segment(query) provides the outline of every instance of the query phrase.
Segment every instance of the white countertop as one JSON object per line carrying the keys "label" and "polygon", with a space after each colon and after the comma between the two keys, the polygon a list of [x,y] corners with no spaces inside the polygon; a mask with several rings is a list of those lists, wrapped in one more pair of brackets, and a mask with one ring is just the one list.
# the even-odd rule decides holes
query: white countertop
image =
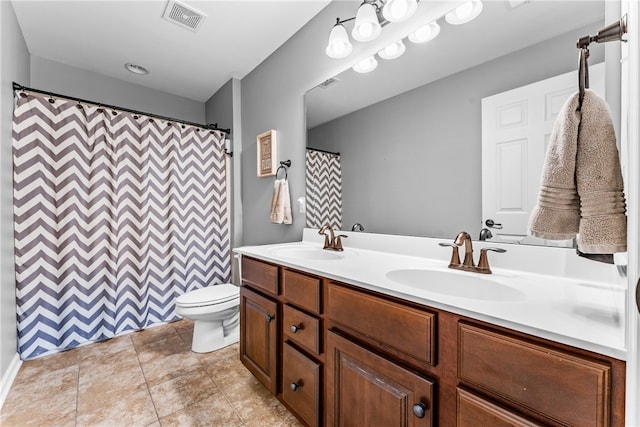
{"label": "white countertop", "polygon": [[[493,274],[489,275],[447,269],[451,248],[436,248],[441,239],[415,238],[399,242],[402,247],[428,247],[429,255],[438,254],[438,258],[409,255],[413,251],[406,249],[398,253],[379,250],[384,242],[370,245],[378,250],[370,250],[361,245],[349,246],[350,241],[355,243],[359,237],[344,241],[344,252],[330,252],[335,259],[319,259],[299,257],[294,253],[322,251],[321,239],[306,231],[303,242],[241,247],[233,250],[237,253],[276,263],[367,289],[469,317],[565,344],[599,353],[626,361],[625,330],[625,307],[626,287],[613,280],[605,280],[608,274],[597,274],[598,266],[589,266],[597,273],[580,277],[586,268],[575,268],[577,277],[565,272],[560,275],[540,274],[535,272],[500,268],[493,265],[509,263],[508,254],[489,253]],[[424,287],[393,279],[395,274],[404,274],[404,270],[427,270],[438,276],[438,280],[455,274],[456,288],[444,288],[444,292],[433,292]],[[531,263],[551,264],[540,258],[540,248],[527,248],[505,245],[515,264],[521,263],[522,253],[529,256],[535,252],[537,258]],[[556,259],[569,252],[555,248],[542,248],[552,251],[550,256]],[[399,239],[403,237],[378,235],[384,238]],[[494,283],[498,284],[495,292],[491,290]],[[487,246],[483,241],[475,246]],[[486,293],[484,284],[490,284]],[[390,251],[396,246],[390,243]]]}

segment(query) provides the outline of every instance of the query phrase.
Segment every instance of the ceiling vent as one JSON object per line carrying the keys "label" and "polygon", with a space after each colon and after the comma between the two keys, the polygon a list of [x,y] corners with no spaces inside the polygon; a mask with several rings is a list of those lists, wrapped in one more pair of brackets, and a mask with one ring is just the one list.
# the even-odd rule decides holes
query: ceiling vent
{"label": "ceiling vent", "polygon": [[163,18],[166,20],[191,31],[197,32],[206,16],[207,15],[177,0],[169,0],[164,13]]}

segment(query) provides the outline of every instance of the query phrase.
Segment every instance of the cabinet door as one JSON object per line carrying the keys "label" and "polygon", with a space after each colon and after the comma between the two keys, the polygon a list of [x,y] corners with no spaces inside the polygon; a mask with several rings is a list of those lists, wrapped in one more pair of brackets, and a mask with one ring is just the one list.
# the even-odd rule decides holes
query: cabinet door
{"label": "cabinet door", "polygon": [[339,335],[329,331],[327,339],[327,426],[355,427],[374,426],[424,427],[433,425],[433,391],[434,383],[361,347]]}
{"label": "cabinet door", "polygon": [[243,286],[240,293],[241,298],[240,305],[241,324],[240,341],[240,358],[242,362],[265,386],[273,394],[277,394],[277,318],[277,302],[261,296]]}

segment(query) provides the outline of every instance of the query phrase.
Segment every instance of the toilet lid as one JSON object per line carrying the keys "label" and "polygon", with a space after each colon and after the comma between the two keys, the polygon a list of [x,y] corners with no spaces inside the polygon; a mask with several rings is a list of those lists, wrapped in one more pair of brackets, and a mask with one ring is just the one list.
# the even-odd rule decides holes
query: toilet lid
{"label": "toilet lid", "polygon": [[185,293],[177,298],[176,303],[184,307],[189,306],[196,306],[209,305],[227,302],[233,299],[239,298],[239,287],[231,284],[223,284],[219,285],[213,285]]}

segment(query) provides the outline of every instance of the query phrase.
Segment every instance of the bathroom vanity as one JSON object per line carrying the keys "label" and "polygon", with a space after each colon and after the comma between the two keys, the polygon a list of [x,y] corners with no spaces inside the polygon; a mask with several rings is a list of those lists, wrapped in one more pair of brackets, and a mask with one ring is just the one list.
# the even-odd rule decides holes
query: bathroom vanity
{"label": "bathroom vanity", "polygon": [[[416,248],[437,247],[438,239],[413,239],[394,252],[346,247],[344,253],[325,251],[305,229],[305,241],[292,244],[255,246],[236,249],[242,255],[241,322],[240,355],[243,364],[306,425],[385,426],[482,426],[623,426],[625,377],[624,325],[615,312],[624,308],[624,292],[616,286],[574,277],[568,279],[500,268],[497,256],[493,257],[495,268],[491,279],[472,273],[447,271],[449,252],[435,248],[441,259],[411,256]],[[518,264],[518,252],[508,261]],[[429,281],[441,283],[430,288]],[[573,267],[564,267],[569,276]],[[513,249],[529,251],[537,248]]]}

